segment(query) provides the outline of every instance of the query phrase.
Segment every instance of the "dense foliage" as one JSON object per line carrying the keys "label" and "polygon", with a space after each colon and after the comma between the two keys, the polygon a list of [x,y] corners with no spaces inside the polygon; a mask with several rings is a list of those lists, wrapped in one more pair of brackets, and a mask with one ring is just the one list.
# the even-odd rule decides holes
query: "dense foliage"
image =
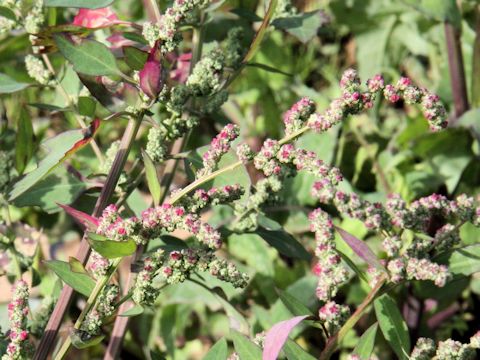
{"label": "dense foliage", "polygon": [[480,344],[479,314],[480,276],[480,126],[480,3],[476,0],[210,0],[0,0],[0,287],[0,354],[3,360],[60,358],[149,359],[350,359],[475,360]]}

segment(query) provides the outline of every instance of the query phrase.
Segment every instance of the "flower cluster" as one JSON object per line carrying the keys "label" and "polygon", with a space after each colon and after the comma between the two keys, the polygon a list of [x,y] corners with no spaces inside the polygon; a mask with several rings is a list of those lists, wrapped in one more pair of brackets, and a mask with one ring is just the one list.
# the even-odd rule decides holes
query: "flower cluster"
{"label": "flower cluster", "polygon": [[223,281],[231,283],[235,287],[245,287],[248,282],[248,276],[238,271],[234,264],[230,263],[223,259],[216,258],[211,251],[203,249],[184,249],[167,253],[164,250],[160,249],[145,258],[143,268],[139,273],[133,289],[132,299],[138,304],[149,306],[153,304],[159,293],[160,288],[154,285],[154,281],[157,277],[162,283],[173,284],[184,282],[190,275],[194,271],[207,271],[212,275]]}
{"label": "flower cluster", "polygon": [[13,159],[10,152],[0,150],[0,194],[5,192],[6,191],[9,184],[11,178],[10,173],[10,171],[13,167]]}
{"label": "flower cluster", "polygon": [[168,8],[162,16],[158,24],[149,22],[144,24],[142,33],[145,39],[146,39],[152,48],[158,40],[161,42],[161,48],[163,52],[170,52],[174,50],[181,38],[179,35],[178,29],[186,19],[188,15],[196,11],[205,7],[210,2],[207,0],[175,0],[172,6]]}
{"label": "flower cluster", "polygon": [[413,360],[428,360],[432,359],[445,360],[470,360],[476,358],[476,352],[475,350],[480,348],[479,344],[480,332],[477,332],[470,340],[470,344],[462,344],[461,342],[450,339],[438,342],[438,348],[432,339],[426,338],[419,338],[409,358]]}
{"label": "flower cluster", "polygon": [[31,2],[3,0],[0,4],[10,10],[15,14],[15,18],[0,16],[0,33],[4,33],[19,28],[23,27],[28,34],[37,34],[40,30],[40,26],[44,23],[43,4],[43,0],[35,0]]}
{"label": "flower cluster", "polygon": [[334,297],[337,293],[338,287],[346,281],[348,274],[346,270],[341,264],[340,257],[336,251],[334,231],[333,223],[331,217],[321,209],[317,209],[309,214],[310,230],[315,233],[316,246],[315,253],[318,259],[313,271],[319,278],[316,293],[318,298],[323,301],[327,301]]}
{"label": "flower cluster", "polygon": [[[99,172],[102,174],[107,174],[110,170],[113,164],[115,158],[120,146],[120,142],[119,140],[111,143],[105,154],[105,156],[104,161],[100,164],[99,168]],[[126,174],[122,173],[117,183],[118,185],[124,184],[127,180]]]}
{"label": "flower cluster", "polygon": [[266,139],[264,142],[262,147],[258,154],[254,158],[254,165],[256,169],[263,171],[264,175],[268,177],[274,175],[280,175],[281,169],[282,171],[281,165],[277,159],[276,156],[280,148],[278,141],[270,139]]}
{"label": "flower cluster", "polygon": [[258,225],[258,212],[262,205],[271,201],[275,194],[281,190],[282,184],[279,178],[275,176],[271,176],[260,180],[256,183],[255,189],[250,193],[245,202],[236,202],[234,206],[235,214],[237,217],[233,225],[233,228],[238,231],[253,231]]}
{"label": "flower cluster", "polygon": [[160,123],[150,129],[148,133],[148,139],[146,149],[147,154],[156,162],[163,162],[166,158],[168,154],[168,144],[173,141],[181,137],[198,124],[198,118],[194,116],[186,116],[182,117],[177,115],[173,115],[169,118],[163,119]]}
{"label": "flower cluster", "polygon": [[38,58],[32,55],[27,55],[25,58],[25,65],[29,76],[35,80],[39,83],[43,85],[50,86],[54,84],[54,80],[52,79],[52,75],[46,68],[43,62]]}
{"label": "flower cluster", "polygon": [[89,312],[80,326],[81,335],[83,340],[96,336],[100,333],[101,327],[104,319],[114,314],[115,310],[115,304],[118,298],[119,292],[119,286],[111,284],[105,287],[97,300],[96,307]]}
{"label": "flower cluster", "polygon": [[197,213],[201,210],[210,205],[227,204],[239,199],[244,193],[244,189],[240,185],[236,184],[234,185],[229,185],[219,188],[214,187],[208,190],[199,189],[194,192],[191,196],[182,198],[179,203],[188,213]]}
{"label": "flower cluster", "polygon": [[310,116],[315,112],[315,103],[310,99],[305,97],[300,100],[296,103],[285,113],[283,117],[283,121],[285,125],[285,131],[287,135],[289,135],[301,129]]}
{"label": "flower cluster", "polygon": [[5,353],[2,357],[2,360],[14,360],[26,358],[29,351],[28,335],[27,328],[27,316],[29,312],[28,301],[29,294],[28,290],[28,286],[26,282],[22,280],[16,282],[13,288],[13,297],[8,306],[8,313],[10,325],[9,342]]}
{"label": "flower cluster", "polygon": [[203,168],[197,172],[196,177],[199,178],[207,175],[213,172],[218,163],[223,155],[227,153],[230,150],[232,141],[234,141],[239,135],[239,126],[232,124],[227,124],[222,130],[212,141],[208,150],[204,153],[202,157],[203,163]]}
{"label": "flower cluster", "polygon": [[319,309],[319,319],[324,323],[327,330],[329,334],[333,334],[337,332],[343,324],[349,317],[350,313],[348,306],[338,304],[333,301],[329,301]]}
{"label": "flower cluster", "polygon": [[377,93],[382,92],[387,101],[394,103],[402,99],[408,104],[420,104],[425,117],[428,121],[432,131],[437,131],[447,127],[446,112],[437,95],[432,94],[425,89],[421,89],[411,84],[411,80],[407,78],[402,78],[394,85],[389,84],[385,86],[383,76],[377,75],[367,81],[367,86],[368,90],[364,92],[361,89],[361,83],[355,70],[349,69],[344,72],[340,82],[342,93],[341,97],[333,100],[329,107],[323,114],[317,113],[312,114],[308,120],[308,126],[313,130],[319,132],[323,132],[345,119],[349,115],[357,114],[363,110],[371,108]]}

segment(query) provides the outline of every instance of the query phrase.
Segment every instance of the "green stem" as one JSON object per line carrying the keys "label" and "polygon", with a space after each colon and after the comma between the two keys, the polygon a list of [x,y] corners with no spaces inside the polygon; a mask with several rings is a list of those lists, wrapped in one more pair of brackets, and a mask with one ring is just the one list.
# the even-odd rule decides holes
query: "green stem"
{"label": "green stem", "polygon": [[320,355],[319,360],[328,360],[336,349],[337,345],[341,342],[347,333],[349,331],[354,327],[360,318],[361,318],[368,307],[373,301],[387,280],[385,276],[379,280],[374,288],[370,292],[352,315],[335,335],[331,336],[328,340],[325,348]]}
{"label": "green stem", "polygon": [[[88,314],[94,307],[98,298],[105,286],[109,281],[112,276],[116,270],[122,258],[116,258],[113,262],[108,271],[106,275],[102,276],[96,283],[95,287],[90,295],[84,308],[79,316],[76,321],[73,328],[79,330],[83,322]],[[67,354],[72,344],[70,335],[69,337],[68,335],[59,351],[54,358],[54,360],[62,360]]]}

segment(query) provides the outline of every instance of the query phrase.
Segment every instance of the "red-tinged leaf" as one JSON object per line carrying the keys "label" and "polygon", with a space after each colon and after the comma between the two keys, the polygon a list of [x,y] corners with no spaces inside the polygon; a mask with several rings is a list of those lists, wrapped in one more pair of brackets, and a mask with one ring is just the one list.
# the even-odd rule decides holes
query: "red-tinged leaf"
{"label": "red-tinged leaf", "polygon": [[156,45],[151,51],[143,68],[139,73],[139,81],[141,90],[147,95],[152,98],[156,98],[163,86],[162,69],[160,61],[160,53]]}
{"label": "red-tinged leaf", "polygon": [[61,204],[57,204],[59,206],[65,210],[73,219],[88,230],[94,232],[97,228],[99,224],[99,220],[96,218],[85,213],[75,209],[69,206]]}
{"label": "red-tinged leaf", "polygon": [[13,201],[51,173],[62,162],[91,141],[100,124],[100,120],[96,119],[92,123],[89,128],[72,130],[64,132],[43,142],[42,145],[48,152],[46,157],[40,161],[37,168],[27,174],[21,179],[17,181],[9,194],[9,200]]}
{"label": "red-tinged leaf", "polygon": [[81,148],[83,147],[90,142],[93,138],[100,125],[100,118],[99,120],[98,118],[93,120],[89,127],[86,128],[82,130],[83,136],[83,138],[75,143],[70,150],[67,151],[64,156],[60,161],[61,162],[63,161]]}
{"label": "red-tinged leaf", "polygon": [[109,7],[104,7],[106,8],[92,9],[81,8],[78,12],[73,21],[73,25],[92,29],[106,27],[117,24],[121,22],[116,15]]}
{"label": "red-tinged leaf", "polygon": [[369,266],[373,266],[381,270],[386,271],[382,265],[371,249],[368,246],[365,242],[357,238],[351,234],[344,230],[336,226],[336,229],[342,238],[356,254],[366,262]]}
{"label": "red-tinged leaf", "polygon": [[292,329],[297,325],[303,320],[309,316],[307,314],[302,316],[298,316],[288,320],[280,322],[274,325],[267,333],[265,339],[263,354],[262,359],[265,360],[276,360]]}

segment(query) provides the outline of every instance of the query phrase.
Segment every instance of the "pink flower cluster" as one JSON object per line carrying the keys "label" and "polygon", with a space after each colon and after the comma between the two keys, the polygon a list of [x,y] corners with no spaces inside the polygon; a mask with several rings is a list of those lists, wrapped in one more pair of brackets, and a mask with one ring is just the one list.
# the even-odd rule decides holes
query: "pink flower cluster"
{"label": "pink flower cluster", "polygon": [[191,196],[182,198],[179,204],[184,207],[187,212],[193,213],[197,213],[204,208],[210,205],[227,204],[239,199],[244,193],[243,187],[238,184],[229,185],[219,188],[214,187],[208,190],[200,189],[196,190]]}
{"label": "pink flower cluster", "polygon": [[171,232],[177,229],[181,229],[189,232],[196,236],[197,239],[211,249],[219,249],[222,243],[220,233],[207,223],[202,222],[199,216],[195,214],[187,213],[183,207],[178,206],[174,206],[170,204],[164,204],[154,208],[150,208],[144,211],[140,220],[141,225],[140,238],[145,240],[159,236],[164,230]]}
{"label": "pink flower cluster", "polygon": [[330,301],[325,304],[319,309],[319,319],[324,322],[326,328],[329,334],[333,334],[337,332],[348,318],[350,313],[348,306],[344,305],[340,305],[332,301]]}
{"label": "pink flower cluster", "polygon": [[227,124],[222,130],[212,141],[209,149],[203,155],[203,168],[198,171],[196,175],[198,179],[199,178],[206,175],[212,173],[215,168],[223,155],[227,153],[230,150],[232,141],[234,141],[239,135],[239,126],[232,124]]}
{"label": "pink flower cluster", "polygon": [[13,360],[26,358],[26,354],[28,351],[28,345],[27,318],[28,312],[29,314],[28,300],[29,295],[27,283],[23,280],[18,280],[13,287],[13,296],[12,300],[8,305],[8,313],[10,325],[9,342],[5,354],[2,356],[2,360]]}
{"label": "pink flower cluster", "polygon": [[315,251],[318,261],[313,270],[314,274],[319,277],[319,281],[316,292],[318,298],[323,301],[327,301],[336,295],[339,285],[345,281],[347,277],[347,272],[340,263],[340,257],[336,252],[334,229],[332,220],[328,214],[321,209],[317,209],[309,214],[310,230],[315,233],[316,247]]}
{"label": "pink flower cluster", "polygon": [[289,135],[301,129],[304,124],[308,119],[315,111],[316,105],[311,99],[304,97],[297,102],[285,113],[283,117],[283,121],[285,125],[285,131],[287,135]]}
{"label": "pink flower cluster", "polygon": [[238,271],[235,265],[224,260],[216,258],[211,252],[203,249],[186,249],[166,253],[161,248],[144,260],[144,265],[143,269],[139,274],[133,292],[133,299],[136,303],[144,305],[152,305],[159,293],[159,289],[153,285],[153,280],[156,276],[160,276],[166,283],[173,284],[184,282],[190,275],[194,271],[207,271],[212,275],[223,281],[229,282],[235,287],[245,287],[248,282],[248,276]]}
{"label": "pink flower cluster", "polygon": [[390,84],[385,85],[382,75],[376,75],[367,81],[367,91],[363,92],[360,87],[360,81],[355,70],[349,69],[344,72],[340,82],[342,93],[341,97],[333,100],[329,107],[323,114],[317,113],[312,114],[308,121],[308,126],[313,130],[319,132],[324,132],[350,115],[357,114],[364,110],[371,108],[377,93],[383,90],[383,94],[386,100],[390,102],[395,103],[402,99],[408,104],[420,104],[424,115],[428,122],[432,131],[437,131],[445,128],[448,124],[446,118],[446,112],[437,95],[431,93],[425,89],[421,89],[413,85],[410,79],[403,77],[399,79],[395,85]]}
{"label": "pink flower cluster", "polygon": [[263,144],[261,149],[254,159],[254,164],[255,168],[262,171],[265,176],[279,175],[282,169],[276,157],[277,154],[280,148],[278,141],[271,139],[266,139]]}

